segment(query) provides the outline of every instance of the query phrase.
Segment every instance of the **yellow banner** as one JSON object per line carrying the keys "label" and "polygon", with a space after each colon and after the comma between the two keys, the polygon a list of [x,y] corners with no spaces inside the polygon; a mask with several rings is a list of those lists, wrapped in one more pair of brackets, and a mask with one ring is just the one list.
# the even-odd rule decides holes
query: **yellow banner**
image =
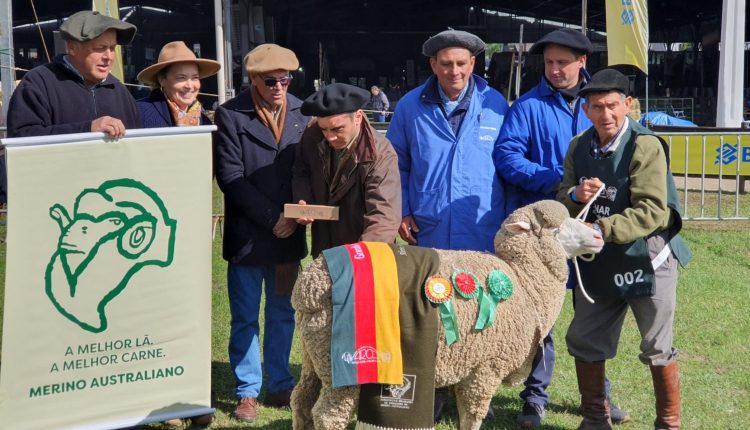
{"label": "yellow banner", "polygon": [[[98,11],[102,14],[119,20],[120,19],[119,15],[118,0],[93,0],[93,4],[92,6],[94,11]],[[117,45],[115,49],[115,60],[111,72],[114,76],[118,78],[121,82],[125,82],[124,77],[122,57],[122,49],[120,45]]]}
{"label": "yellow banner", "polygon": [[606,20],[608,59],[608,65],[627,64],[634,65],[648,75],[648,36],[649,32],[647,0],[606,0]]}
{"label": "yellow banner", "polygon": [[[211,331],[211,203],[212,183],[210,127],[132,130],[125,137],[115,142],[100,140],[101,132],[34,138],[5,139],[8,173],[7,250],[2,355],[0,374],[0,415],[3,429],[95,428],[102,429],[130,427],[136,424],[210,413]],[[183,134],[154,135],[158,132]]]}
{"label": "yellow banner", "polygon": [[738,173],[744,176],[750,176],[750,134],[712,135],[658,134],[670,144],[671,171],[675,174],[681,174],[700,175],[703,170],[706,175],[714,175],[733,176]]}

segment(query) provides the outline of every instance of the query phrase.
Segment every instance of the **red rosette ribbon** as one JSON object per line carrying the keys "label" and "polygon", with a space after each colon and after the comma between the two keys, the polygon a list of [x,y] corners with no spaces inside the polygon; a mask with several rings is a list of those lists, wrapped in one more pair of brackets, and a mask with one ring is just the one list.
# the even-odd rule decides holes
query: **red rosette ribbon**
{"label": "red rosette ribbon", "polygon": [[477,279],[473,274],[460,269],[457,269],[452,276],[452,281],[458,294],[465,299],[470,299],[476,297],[479,293],[479,288],[481,288]]}

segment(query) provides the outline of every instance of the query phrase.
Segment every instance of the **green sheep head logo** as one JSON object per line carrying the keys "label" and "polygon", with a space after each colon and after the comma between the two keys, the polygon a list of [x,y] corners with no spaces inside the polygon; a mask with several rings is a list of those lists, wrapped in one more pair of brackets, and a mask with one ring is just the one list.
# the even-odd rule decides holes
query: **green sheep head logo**
{"label": "green sheep head logo", "polygon": [[107,326],[106,306],[125,289],[132,277],[145,266],[167,267],[173,262],[176,225],[176,220],[170,218],[162,199],[151,189],[142,183],[131,179],[118,179],[105,182],[95,189],[84,189],[77,197],[73,206],[73,217],[60,203],[50,207],[50,216],[59,226],[60,234],[56,249],[47,267],[45,275],[45,291],[55,308],[65,317],[85,330],[96,333],[106,330]]}

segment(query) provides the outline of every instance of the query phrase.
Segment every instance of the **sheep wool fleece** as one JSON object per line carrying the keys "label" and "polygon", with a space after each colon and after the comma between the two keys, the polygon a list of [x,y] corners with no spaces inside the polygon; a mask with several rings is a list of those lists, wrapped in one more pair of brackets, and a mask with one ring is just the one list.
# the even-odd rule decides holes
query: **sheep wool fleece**
{"label": "sheep wool fleece", "polygon": [[[481,332],[473,329],[478,313],[477,301],[472,300],[453,300],[460,340],[452,345],[446,345],[444,329],[438,324],[438,340],[435,369],[435,387],[454,385],[462,428],[478,429],[499,383],[512,384],[524,381],[529,372],[533,357],[544,336],[548,333],[558,316],[563,303],[568,272],[565,253],[555,237],[555,231],[569,216],[563,205],[552,201],[543,201],[517,210],[509,216],[504,225],[520,222],[529,223],[530,232],[516,235],[502,227],[495,238],[496,255],[474,251],[435,250],[439,258],[438,276],[450,277],[458,268],[472,273],[480,280],[486,280],[492,270],[501,270],[509,275],[514,287],[513,295],[497,307],[495,322]],[[332,311],[331,294],[331,279],[324,259],[318,257],[301,274],[291,296],[296,313],[296,324],[302,343],[302,374],[292,396],[293,429],[345,429],[360,396],[360,386],[333,389],[330,364]]]}

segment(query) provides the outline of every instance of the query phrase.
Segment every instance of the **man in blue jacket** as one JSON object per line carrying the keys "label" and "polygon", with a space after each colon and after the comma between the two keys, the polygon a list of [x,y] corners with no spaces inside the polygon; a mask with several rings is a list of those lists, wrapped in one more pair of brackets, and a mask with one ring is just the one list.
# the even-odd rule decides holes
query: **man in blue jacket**
{"label": "man in blue jacket", "polygon": [[[544,55],[544,75],[538,85],[520,97],[511,107],[505,119],[493,152],[493,157],[498,174],[516,189],[517,203],[522,206],[544,199],[554,199],[563,174],[563,163],[571,138],[592,126],[582,109],[583,100],[578,97],[578,92],[586,83],[589,77],[585,68],[587,55],[592,51],[591,41],[579,31],[565,28],[548,33],[533,45],[528,53]],[[551,332],[545,338],[534,359],[531,372],[520,395],[524,402],[522,413],[518,416],[518,425],[529,428],[539,427],[550,397],[546,390],[552,378],[555,354]],[[629,420],[629,415],[612,406],[613,422],[623,422]],[[515,207],[507,207],[511,212]]]}
{"label": "man in blue jacket", "polygon": [[[399,231],[401,238],[411,244],[446,249],[493,251],[493,239],[506,215],[506,197],[503,184],[495,171],[491,156],[508,106],[503,96],[489,86],[485,80],[474,74],[475,56],[484,51],[486,45],[479,37],[466,32],[449,29],[430,38],[423,45],[422,53],[427,56],[434,75],[422,85],[409,92],[401,98],[394,113],[387,135],[397,153],[401,179],[403,219]],[[435,420],[440,418],[446,393],[438,391],[436,395]]]}
{"label": "man in blue jacket", "polygon": [[486,49],[484,42],[474,34],[450,29],[430,38],[423,44],[423,54],[428,57],[434,75],[422,85],[410,91],[399,101],[387,134],[398,156],[401,178],[403,219],[399,231],[400,237],[411,244],[446,249],[493,250],[493,238],[505,216],[505,190],[492,162],[491,154],[508,106],[502,95],[490,87],[484,79],[473,74],[475,56]]}

